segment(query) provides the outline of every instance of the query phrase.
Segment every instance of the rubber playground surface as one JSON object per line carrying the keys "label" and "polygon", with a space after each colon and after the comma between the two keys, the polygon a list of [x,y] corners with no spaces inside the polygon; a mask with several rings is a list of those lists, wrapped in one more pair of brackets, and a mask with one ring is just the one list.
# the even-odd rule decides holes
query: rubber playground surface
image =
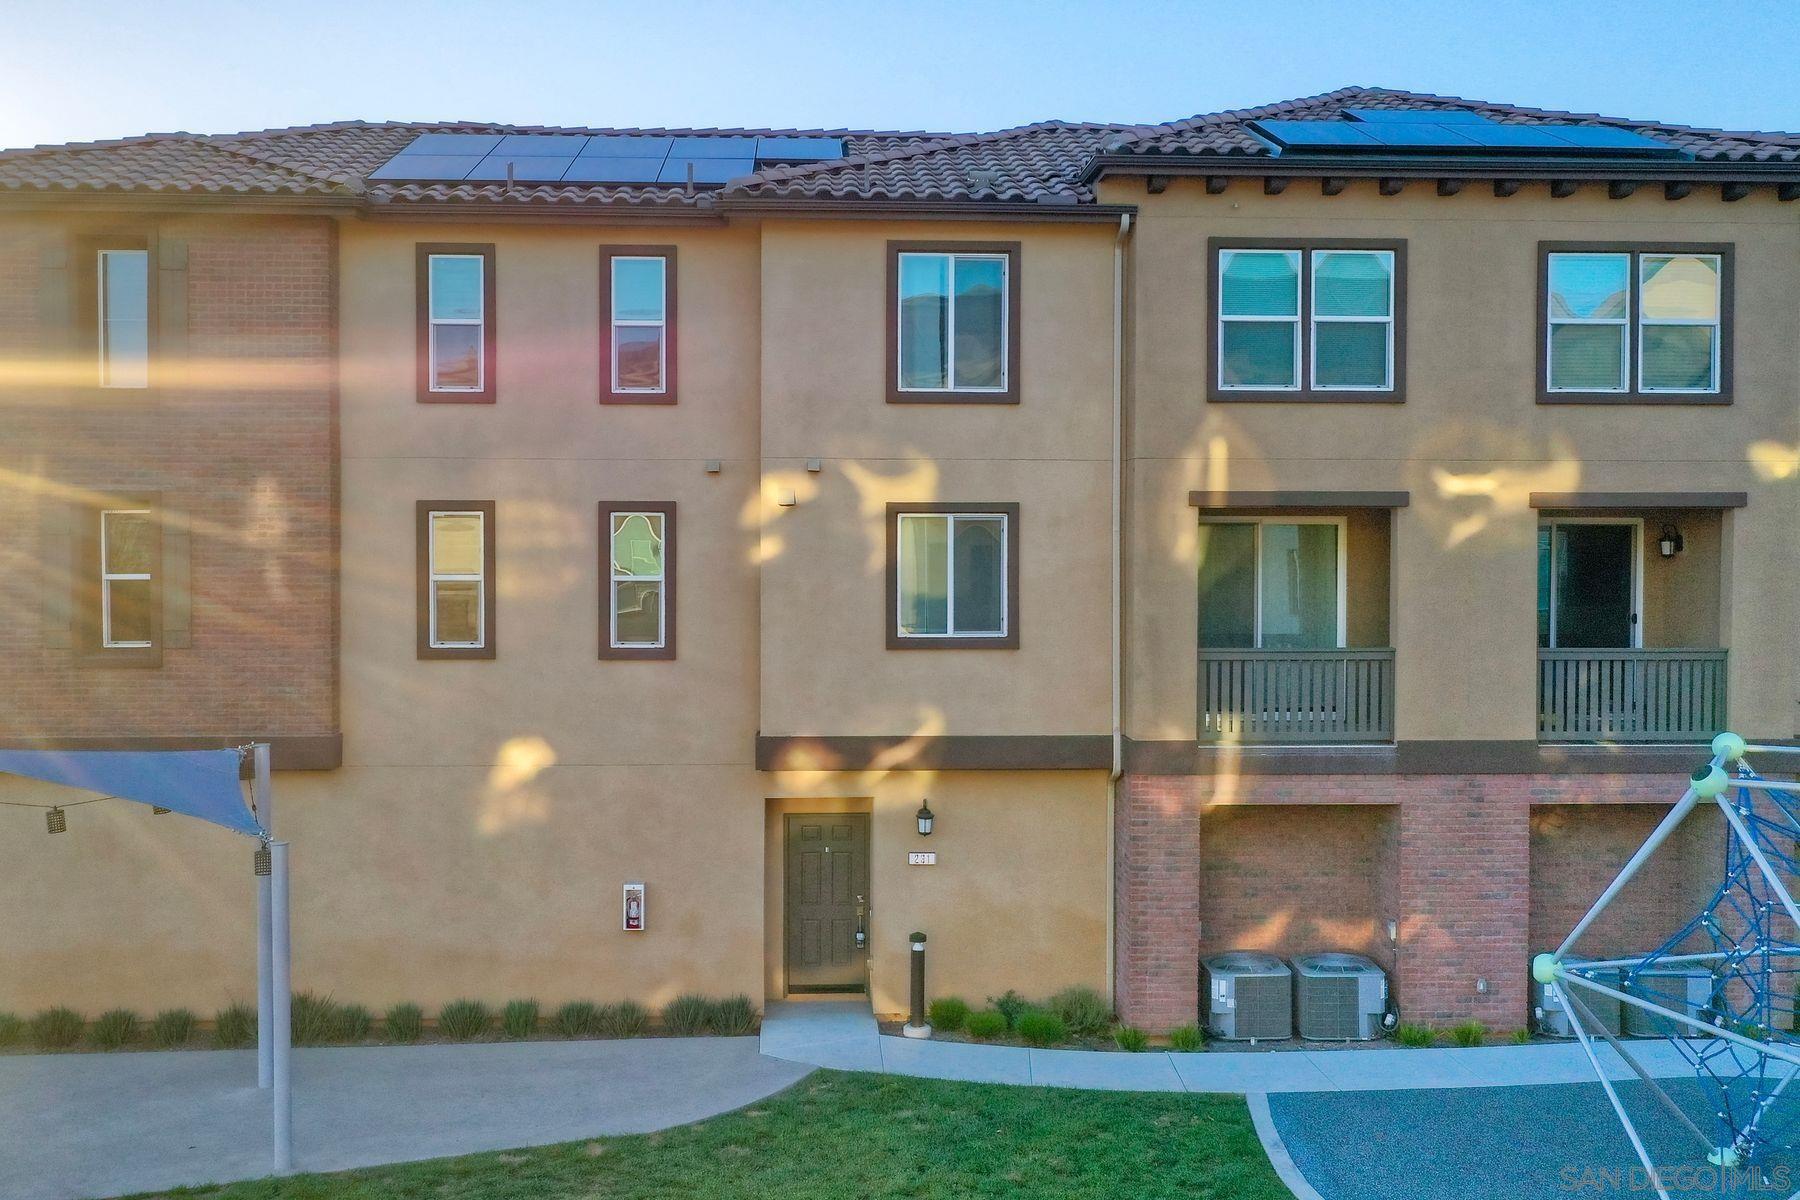
{"label": "rubber playground surface", "polygon": [[[1597,1082],[1591,1083],[1371,1092],[1319,1092],[1272,1094],[1267,1098],[1275,1127],[1300,1173],[1324,1200],[1562,1200],[1569,1197],[1656,1197],[1656,1192]],[[1691,1197],[1787,1198],[1800,1188],[1800,1159],[1790,1156],[1769,1162],[1764,1176],[1710,1166],[1691,1133],[1669,1116],[1643,1085],[1633,1080],[1616,1085],[1661,1173],[1661,1182],[1675,1200]],[[1691,1115],[1707,1111],[1701,1087],[1691,1079],[1665,1082],[1673,1098]]]}

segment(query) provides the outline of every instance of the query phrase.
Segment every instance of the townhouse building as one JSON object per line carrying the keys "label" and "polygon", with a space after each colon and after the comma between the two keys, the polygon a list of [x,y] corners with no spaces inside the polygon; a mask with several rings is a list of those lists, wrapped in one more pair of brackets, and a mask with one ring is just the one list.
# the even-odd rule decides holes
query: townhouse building
{"label": "townhouse building", "polygon": [[[3,743],[43,747],[274,745],[278,831],[294,845],[296,981],[370,1006],[462,996],[666,1000],[678,993],[867,993],[877,1013],[904,1011],[909,934],[928,933],[933,994],[1108,990],[1123,1019],[1159,1030],[1197,1019],[1199,958],[1226,947],[1364,950],[1390,968],[1407,1019],[1524,1024],[1528,955],[1552,944],[1673,800],[1714,731],[1794,738],[1800,589],[1789,569],[1800,510],[1800,134],[1739,134],[1363,88],[1144,127],[1052,121],[996,133],[562,129],[356,122],[225,136],[173,135],[0,153],[0,362],[6,386]],[[33,919],[0,927],[0,1008],[213,1006],[251,994],[246,846],[229,835],[116,804],[88,805],[52,838],[33,809],[0,806],[0,899]],[[1698,824],[1593,939],[1620,951],[1670,931],[1714,865],[1721,833]],[[48,803],[40,785],[0,781],[0,801]]]}

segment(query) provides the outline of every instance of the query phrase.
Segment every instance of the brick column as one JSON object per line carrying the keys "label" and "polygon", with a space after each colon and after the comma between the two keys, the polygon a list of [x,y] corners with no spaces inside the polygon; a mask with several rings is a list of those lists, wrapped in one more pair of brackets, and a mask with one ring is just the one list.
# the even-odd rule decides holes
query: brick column
{"label": "brick column", "polygon": [[[1519,1029],[1526,1022],[1529,907],[1529,811],[1533,778],[1525,776],[1421,776],[1391,781],[1401,794],[1398,847],[1398,896],[1402,922],[1399,1006],[1404,1020],[1439,1025],[1476,1018],[1495,1030]],[[1476,979],[1486,978],[1489,991],[1478,994]]]}
{"label": "brick column", "polygon": [[1115,808],[1115,1006],[1123,1022],[1157,1033],[1198,1021],[1199,898],[1200,876],[1199,808],[1196,781],[1185,777],[1128,776],[1121,780]]}

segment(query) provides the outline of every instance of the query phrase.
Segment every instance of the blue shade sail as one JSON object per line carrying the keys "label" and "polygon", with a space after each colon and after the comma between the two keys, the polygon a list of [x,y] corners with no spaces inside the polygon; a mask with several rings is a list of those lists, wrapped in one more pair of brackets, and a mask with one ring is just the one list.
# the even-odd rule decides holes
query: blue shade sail
{"label": "blue shade sail", "polygon": [[166,808],[253,836],[263,836],[264,830],[250,810],[240,779],[240,754],[236,749],[183,751],[90,751],[0,750],[0,773],[12,774]]}

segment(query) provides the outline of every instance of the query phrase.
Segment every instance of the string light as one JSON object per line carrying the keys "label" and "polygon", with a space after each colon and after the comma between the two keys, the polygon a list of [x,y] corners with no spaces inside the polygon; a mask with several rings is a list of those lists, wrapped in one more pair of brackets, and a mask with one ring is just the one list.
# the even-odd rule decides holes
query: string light
{"label": "string light", "polygon": [[46,821],[48,833],[53,835],[66,832],[67,826],[66,815],[63,808],[52,806],[46,814]]}

